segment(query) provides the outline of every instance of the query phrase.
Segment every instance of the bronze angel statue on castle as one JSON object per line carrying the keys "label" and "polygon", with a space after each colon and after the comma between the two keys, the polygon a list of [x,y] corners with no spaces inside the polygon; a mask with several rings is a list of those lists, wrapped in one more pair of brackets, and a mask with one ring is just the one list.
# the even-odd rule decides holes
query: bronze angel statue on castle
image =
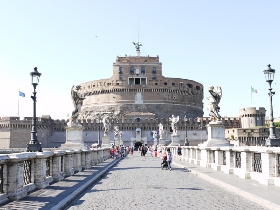
{"label": "bronze angel statue on castle", "polygon": [[134,43],[136,42],[131,42],[135,45],[136,51],[140,51],[140,46],[144,46],[141,44],[138,43],[140,42]]}

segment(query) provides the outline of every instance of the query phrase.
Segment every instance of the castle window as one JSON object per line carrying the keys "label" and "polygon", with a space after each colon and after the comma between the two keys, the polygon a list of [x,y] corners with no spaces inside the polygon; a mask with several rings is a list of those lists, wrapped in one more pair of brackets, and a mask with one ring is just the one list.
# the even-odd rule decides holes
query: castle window
{"label": "castle window", "polygon": [[153,74],[152,79],[156,79],[156,75],[154,75]]}
{"label": "castle window", "polygon": [[167,86],[167,82],[163,82],[165,83],[163,84]]}
{"label": "castle window", "polygon": [[130,73],[133,74],[134,74],[134,67],[130,67]]}
{"label": "castle window", "polygon": [[141,85],[146,85],[146,78],[141,78]]}
{"label": "castle window", "polygon": [[155,83],[155,85],[158,85],[158,83]]}
{"label": "castle window", "polygon": [[140,78],[135,78],[135,83],[136,85],[140,85]]}
{"label": "castle window", "polygon": [[155,74],[156,74],[156,67],[153,67],[152,69],[152,73]]}
{"label": "castle window", "polygon": [[179,88],[182,88],[183,87],[183,83],[181,81],[179,84]]}
{"label": "castle window", "polygon": [[119,67],[119,74],[122,74],[122,67]]}
{"label": "castle window", "polygon": [[134,78],[129,78],[129,85],[134,85]]}
{"label": "castle window", "polygon": [[200,90],[200,87],[198,86],[196,86],[196,90]]}
{"label": "castle window", "polygon": [[193,85],[191,84],[187,84],[186,86],[187,90],[189,88],[193,88]]}
{"label": "castle window", "polygon": [[116,83],[116,85],[119,85],[119,83]]}
{"label": "castle window", "polygon": [[175,83],[172,83],[172,86],[175,86]]}
{"label": "castle window", "polygon": [[144,74],[145,74],[145,67],[141,67],[141,73]]}
{"label": "castle window", "polygon": [[139,123],[140,123],[140,118],[138,118],[140,117],[136,118],[136,122]]}
{"label": "castle window", "polygon": [[123,79],[123,75],[119,75],[119,79],[122,80]]}

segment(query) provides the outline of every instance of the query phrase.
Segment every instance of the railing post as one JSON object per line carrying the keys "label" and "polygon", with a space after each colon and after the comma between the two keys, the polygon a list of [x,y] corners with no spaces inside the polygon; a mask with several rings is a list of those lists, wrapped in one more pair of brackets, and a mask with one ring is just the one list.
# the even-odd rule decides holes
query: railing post
{"label": "railing post", "polygon": [[73,163],[74,173],[76,173],[82,171],[81,156],[82,150],[78,149],[79,150],[74,150],[73,157]]}
{"label": "railing post", "polygon": [[262,178],[258,181],[261,183],[267,185],[273,185],[274,183],[274,179],[272,179],[276,176],[276,172],[275,168],[276,164],[276,159],[277,155],[272,152],[272,150],[266,150],[265,152],[261,153],[262,167],[262,175],[261,173]]}
{"label": "railing post", "polygon": [[35,184],[31,183],[26,186],[24,184],[24,173],[25,175],[24,166],[24,161],[36,157],[36,153],[15,153],[9,155],[9,161],[7,164],[7,178],[8,176],[7,185],[7,194],[9,199],[13,200],[17,200],[22,198],[26,196],[28,191],[34,190],[36,188]]}
{"label": "railing post", "polygon": [[73,156],[74,150],[66,150],[66,154],[63,156],[65,157],[64,162],[64,171],[66,175],[66,176],[70,176],[74,174],[73,163]]}
{"label": "railing post", "polygon": [[96,148],[94,149],[93,149],[92,153],[93,165],[97,165],[99,163],[98,158],[98,150],[101,148]]}
{"label": "railing post", "polygon": [[34,160],[34,183],[36,186],[36,188],[41,189],[47,187],[49,184],[50,183],[46,181],[46,159],[54,154],[55,153],[51,151],[48,151],[44,152],[36,152],[36,157]]}
{"label": "railing post", "polygon": [[63,170],[63,165],[60,163],[62,162],[61,159],[66,152],[67,151],[61,150],[57,150],[53,152],[55,153],[54,154],[52,160],[52,172],[53,180],[56,181],[60,181],[64,179],[65,178],[65,174]]}
{"label": "railing post", "polygon": [[86,169],[86,158],[85,160],[86,154],[86,150],[82,150],[81,155],[81,162],[82,170]]}
{"label": "railing post", "polygon": [[85,152],[85,168],[87,169],[91,168],[92,164],[91,166],[91,152],[92,151],[88,150],[86,151]]}
{"label": "railing post", "polygon": [[251,177],[250,178],[250,174],[252,171],[252,154],[248,149],[244,149],[244,151],[241,151],[241,170],[239,174],[239,177],[245,179],[250,179]]}
{"label": "railing post", "polygon": [[201,148],[201,157],[200,166],[208,168],[211,168],[211,162],[209,162],[211,159],[210,155],[211,156],[210,152],[211,152],[210,148],[206,147],[205,148]]}

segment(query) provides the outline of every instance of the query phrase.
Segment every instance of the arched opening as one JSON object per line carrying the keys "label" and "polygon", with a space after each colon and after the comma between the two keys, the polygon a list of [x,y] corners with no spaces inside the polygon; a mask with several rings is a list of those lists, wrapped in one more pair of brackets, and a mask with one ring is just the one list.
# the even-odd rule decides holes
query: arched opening
{"label": "arched opening", "polygon": [[138,150],[138,148],[142,146],[142,142],[135,142],[134,149],[134,150]]}

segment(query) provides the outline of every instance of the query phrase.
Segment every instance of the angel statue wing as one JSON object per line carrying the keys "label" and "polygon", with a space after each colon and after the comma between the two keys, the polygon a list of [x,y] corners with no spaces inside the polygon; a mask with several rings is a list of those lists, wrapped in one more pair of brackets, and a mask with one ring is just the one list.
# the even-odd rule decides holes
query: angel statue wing
{"label": "angel statue wing", "polygon": [[218,105],[222,97],[222,90],[220,86],[217,86],[216,88],[216,92],[218,96],[217,99],[217,103]]}

